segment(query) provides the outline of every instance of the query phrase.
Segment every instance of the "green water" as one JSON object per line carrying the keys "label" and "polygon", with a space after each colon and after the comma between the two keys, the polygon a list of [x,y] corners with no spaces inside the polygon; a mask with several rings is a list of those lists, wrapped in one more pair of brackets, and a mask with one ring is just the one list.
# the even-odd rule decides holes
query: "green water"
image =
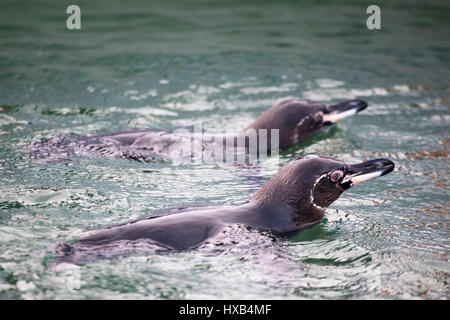
{"label": "green water", "polygon": [[[279,299],[314,298],[449,298],[449,168],[450,140],[449,5],[444,1],[401,1],[381,2],[382,30],[370,31],[365,27],[367,1],[346,1],[344,5],[326,1],[77,1],[82,11],[82,31],[66,30],[66,9],[70,1],[1,1],[0,8],[0,299],[172,298],[272,298]],[[260,265],[238,259],[246,251],[241,246],[218,255],[206,256],[199,251],[103,260],[80,267],[80,289],[68,286],[64,273],[47,267],[56,244],[77,237],[83,230],[134,219],[158,209],[180,206],[236,204],[246,200],[260,184],[232,166],[189,165],[177,166],[165,162],[141,163],[126,160],[81,158],[66,162],[43,164],[31,160],[25,148],[34,141],[59,135],[108,133],[136,127],[174,129],[200,120],[211,130],[242,129],[273,103],[288,97],[306,98],[331,103],[353,98],[367,99],[370,108],[307,142],[281,154],[281,164],[305,153],[328,155],[350,162],[385,156],[397,163],[396,172],[350,189],[328,209],[327,220],[285,242],[289,255],[305,268],[294,273],[274,276]],[[268,179],[278,168],[275,161],[264,162],[263,179]]]}

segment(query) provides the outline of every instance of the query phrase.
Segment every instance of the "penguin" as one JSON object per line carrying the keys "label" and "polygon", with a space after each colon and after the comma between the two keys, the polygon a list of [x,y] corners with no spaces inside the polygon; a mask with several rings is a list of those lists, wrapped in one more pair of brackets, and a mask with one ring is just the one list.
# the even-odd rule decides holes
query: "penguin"
{"label": "penguin", "polygon": [[241,228],[267,232],[278,237],[284,237],[295,234],[320,222],[324,216],[327,208],[346,190],[366,180],[385,175],[394,170],[395,164],[390,160],[381,158],[354,164],[349,164],[329,157],[309,155],[291,161],[286,164],[243,205],[200,208],[185,208],[176,212],[172,211],[117,225],[84,232],[73,244],[63,243],[56,248],[58,261],[73,263],[94,259],[99,256],[113,256],[119,251],[120,255],[133,252],[136,248],[151,248],[151,252],[192,250],[206,243],[216,243],[223,240],[223,234],[229,228]]}
{"label": "penguin", "polygon": [[[188,161],[191,157],[191,140],[195,140],[201,153],[208,149],[213,142],[218,142],[226,155],[225,141],[243,138],[244,153],[248,155],[249,141],[251,134],[257,134],[257,158],[261,152],[260,148],[267,140],[267,146],[263,148],[268,154],[272,154],[276,146],[277,152],[287,149],[303,141],[323,129],[332,125],[345,118],[352,116],[365,109],[368,105],[366,101],[356,99],[328,106],[315,101],[310,101],[290,99],[282,101],[271,107],[240,133],[226,136],[201,134],[196,136],[175,134],[170,132],[146,129],[128,132],[90,136],[79,136],[55,137],[34,143],[30,147],[31,157],[44,162],[51,162],[69,159],[76,156],[81,157],[90,157],[125,158],[145,162],[157,160],[173,160],[181,155],[188,154]],[[266,140],[262,141],[261,132],[267,132]],[[215,157],[221,161],[226,157]],[[275,135],[272,130],[278,130]]]}

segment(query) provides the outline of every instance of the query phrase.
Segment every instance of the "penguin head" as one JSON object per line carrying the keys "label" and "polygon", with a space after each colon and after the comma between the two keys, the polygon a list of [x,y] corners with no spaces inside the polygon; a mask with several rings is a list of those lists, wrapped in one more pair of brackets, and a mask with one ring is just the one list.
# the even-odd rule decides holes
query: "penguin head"
{"label": "penguin head", "polygon": [[362,100],[350,100],[339,104],[327,106],[318,102],[313,101],[293,100],[285,100],[271,107],[245,130],[252,129],[256,130],[263,129],[279,129],[279,145],[280,149],[286,149],[304,140],[313,134],[330,125],[334,124],[340,120],[353,115],[361,111],[367,107],[367,103]]}
{"label": "penguin head", "polygon": [[261,204],[268,204],[280,202],[292,208],[296,225],[302,227],[319,222],[323,218],[326,208],[336,200],[337,200],[344,191],[355,185],[372,178],[384,175],[394,170],[394,163],[387,159],[375,159],[356,164],[348,164],[342,161],[327,157],[310,155],[289,162],[280,169],[277,174],[262,187],[253,197],[251,201]]}

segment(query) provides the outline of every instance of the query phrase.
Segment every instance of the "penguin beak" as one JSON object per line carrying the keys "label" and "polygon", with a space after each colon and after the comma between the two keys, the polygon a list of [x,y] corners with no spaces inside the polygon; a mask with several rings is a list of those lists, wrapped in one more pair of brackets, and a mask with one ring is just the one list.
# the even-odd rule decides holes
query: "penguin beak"
{"label": "penguin beak", "polygon": [[343,119],[354,115],[363,110],[368,106],[367,102],[363,100],[355,99],[356,100],[351,100],[340,103],[335,105],[331,105],[326,108],[326,113],[323,117],[322,122],[326,125],[330,125],[335,123]]}
{"label": "penguin beak", "polygon": [[345,190],[355,185],[367,180],[377,177],[385,175],[393,171],[395,166],[391,160],[381,158],[377,159],[371,160],[357,164],[349,165],[348,169],[345,176],[342,180],[340,184]]}

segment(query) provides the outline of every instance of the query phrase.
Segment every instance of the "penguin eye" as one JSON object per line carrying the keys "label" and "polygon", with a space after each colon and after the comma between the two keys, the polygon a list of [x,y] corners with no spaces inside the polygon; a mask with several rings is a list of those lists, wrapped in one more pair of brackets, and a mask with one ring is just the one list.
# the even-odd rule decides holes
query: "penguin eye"
{"label": "penguin eye", "polygon": [[335,183],[340,180],[343,176],[343,172],[339,170],[337,171],[335,171],[331,174],[330,179],[333,183]]}
{"label": "penguin eye", "polygon": [[317,122],[322,122],[323,117],[323,113],[324,112],[320,111],[314,114],[314,120]]}

